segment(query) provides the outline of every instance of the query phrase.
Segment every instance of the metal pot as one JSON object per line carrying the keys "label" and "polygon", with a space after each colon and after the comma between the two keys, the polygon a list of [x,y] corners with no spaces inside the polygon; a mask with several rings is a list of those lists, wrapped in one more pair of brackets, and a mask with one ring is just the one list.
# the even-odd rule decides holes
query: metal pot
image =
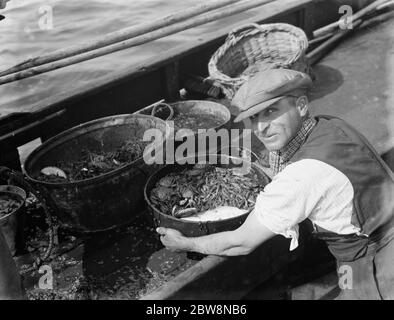
{"label": "metal pot", "polygon": [[[210,115],[221,120],[220,124],[213,127],[206,127],[203,129],[213,129],[217,130],[226,126],[229,122],[231,118],[231,114],[227,107],[219,103],[210,101],[200,100],[186,100],[169,104],[171,105],[174,114],[172,119],[168,119],[171,120],[176,119],[176,116],[180,114],[191,114]],[[195,134],[198,132],[194,132]]]}
{"label": "metal pot", "polygon": [[7,242],[9,248],[12,254],[15,255],[18,245],[18,238],[22,238],[19,235],[23,228],[23,224],[20,223],[23,222],[24,206],[26,199],[26,192],[22,189],[16,186],[8,185],[0,185],[0,195],[6,197],[18,199],[20,203],[18,207],[10,213],[4,216],[0,217],[0,232],[2,232]]}
{"label": "metal pot", "polygon": [[[210,130],[216,132],[221,129],[229,129],[229,125],[231,117],[231,114],[228,108],[222,104],[216,102],[201,100],[185,100],[172,103],[159,103],[150,108],[141,111],[142,114],[150,114],[167,121],[170,123],[173,121],[175,126],[174,131],[174,138],[179,130],[176,127],[176,117],[179,115],[187,115],[191,114],[196,115],[209,115],[221,120],[219,124],[215,126],[206,125],[203,129],[206,130]],[[180,145],[188,139],[194,139],[194,150],[199,150],[200,153],[215,153],[222,148],[223,141],[215,136],[212,136],[213,140],[209,139],[207,143],[207,136],[198,134],[197,130],[193,130],[193,132],[182,132],[181,141],[174,141],[174,151]],[[185,127],[181,129],[193,129],[191,128]],[[201,150],[201,146],[205,146],[204,150]]]}
{"label": "metal pot", "polygon": [[[215,221],[197,222],[179,219],[164,213],[157,209],[150,200],[149,196],[152,190],[160,179],[172,172],[178,172],[193,166],[192,164],[178,165],[180,164],[170,164],[160,169],[149,177],[144,189],[144,193],[145,201],[147,202],[149,211],[153,217],[155,225],[174,229],[178,230],[188,237],[205,235],[220,232],[233,230],[239,227],[245,220],[250,212],[244,214],[239,216],[227,219]],[[261,170],[259,164],[251,163],[244,159],[223,154],[221,155],[216,154],[214,155],[206,155],[209,157],[215,157],[216,159],[217,166],[227,168],[240,167],[244,164],[250,165],[250,174],[256,174],[262,185],[266,185],[271,179]],[[206,156],[202,156],[194,155],[194,163],[199,163],[201,160],[206,158]],[[184,159],[189,162],[190,157]],[[235,165],[234,160],[237,161]]]}
{"label": "metal pot", "polygon": [[143,195],[143,188],[151,169],[147,166],[142,157],[124,166],[104,174],[91,178],[75,182],[55,183],[41,181],[36,179],[41,169],[48,166],[52,166],[59,160],[72,162],[79,158],[82,151],[87,149],[92,152],[100,150],[112,151],[131,136],[136,136],[142,138],[144,133],[147,129],[156,128],[161,131],[165,140],[168,135],[169,128],[165,121],[155,117],[140,114],[134,115],[127,114],[107,117],[95,120],[79,125],[51,138],[31,153],[26,160],[25,165],[27,180],[42,193],[47,203],[58,217],[63,226],[74,231],[85,233],[109,230],[132,222],[137,214],[144,206]]}

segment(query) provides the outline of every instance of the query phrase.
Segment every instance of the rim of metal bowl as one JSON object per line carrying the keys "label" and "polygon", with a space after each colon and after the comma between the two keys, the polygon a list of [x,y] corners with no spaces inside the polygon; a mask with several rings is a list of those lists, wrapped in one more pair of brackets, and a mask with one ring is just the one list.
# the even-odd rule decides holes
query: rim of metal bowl
{"label": "rim of metal bowl", "polygon": [[[156,212],[174,221],[180,221],[186,224],[194,224],[217,223],[222,223],[239,218],[244,217],[242,216],[248,215],[252,212],[253,208],[242,214],[238,216],[220,220],[198,221],[189,221],[174,217],[170,215],[164,213],[157,209],[150,200],[150,199],[147,193],[148,184],[149,185],[153,179],[157,179],[157,175],[162,171],[171,166],[177,165],[176,163],[174,164],[168,164],[161,168],[155,171],[148,179],[144,187],[144,195],[145,199],[150,207]],[[239,159],[250,163],[253,167],[253,163],[239,157],[232,156],[223,154],[210,154],[204,155],[201,157],[217,156],[224,156],[230,158]],[[189,159],[197,157],[195,156],[192,156],[183,158],[181,159]],[[263,171],[262,174],[266,174]],[[179,165],[182,166],[184,165]]]}
{"label": "rim of metal bowl", "polygon": [[[22,200],[19,206],[10,213],[2,216],[0,216],[0,221],[7,218],[8,217],[16,212],[25,204],[26,198],[27,197],[26,193],[22,188],[12,185],[0,185],[0,194],[10,194],[14,195],[18,197]],[[21,193],[18,193],[12,191],[12,189],[17,190]],[[6,190],[9,189],[11,190]]]}
{"label": "rim of metal bowl", "polygon": [[[122,118],[126,116],[138,118],[147,118],[151,119],[153,118],[157,121],[162,122],[166,129],[164,142],[169,137],[170,127],[167,122],[159,118],[150,115],[136,114],[121,114],[119,115],[110,116],[92,120],[78,125],[68,129],[52,137],[31,152],[26,159],[25,163],[29,163],[35,156],[49,145],[54,142],[58,140],[65,137],[70,133],[79,129],[87,125],[90,125],[104,121],[118,118]],[[135,165],[136,162],[141,161],[142,157],[141,157],[129,163],[114,170],[101,174],[97,176],[86,179],[79,180],[71,182],[49,182],[40,180],[33,178],[25,169],[25,173],[28,179],[34,183],[42,184],[44,185],[61,187],[66,186],[84,185],[99,181],[116,175],[119,173],[126,171],[131,167]],[[137,166],[136,169],[140,169]],[[64,142],[69,140],[65,140]]]}
{"label": "rim of metal bowl", "polygon": [[[221,124],[214,127],[209,128],[205,128],[205,130],[212,129],[216,130],[217,129],[227,124],[231,119],[231,113],[229,109],[224,105],[220,103],[211,101],[199,100],[187,100],[183,101],[180,101],[168,104],[174,109],[174,113],[177,111],[175,104],[176,105],[184,103],[188,103],[188,102],[197,104],[199,103],[210,104],[216,106],[226,113],[226,121],[225,121]],[[197,135],[199,133],[192,130],[193,134],[184,135],[183,137],[185,137],[193,135]],[[174,116],[172,119],[168,120],[169,121],[173,121]]]}

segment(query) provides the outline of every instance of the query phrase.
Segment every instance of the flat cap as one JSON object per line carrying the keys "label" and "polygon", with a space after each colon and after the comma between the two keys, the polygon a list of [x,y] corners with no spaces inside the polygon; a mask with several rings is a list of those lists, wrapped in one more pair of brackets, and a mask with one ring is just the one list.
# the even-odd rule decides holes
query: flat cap
{"label": "flat cap", "polygon": [[307,89],[312,87],[312,80],[309,75],[301,72],[288,69],[270,69],[258,73],[241,86],[232,99],[232,104],[238,109],[239,113],[233,122],[238,122],[258,113],[285,96],[298,89]]}

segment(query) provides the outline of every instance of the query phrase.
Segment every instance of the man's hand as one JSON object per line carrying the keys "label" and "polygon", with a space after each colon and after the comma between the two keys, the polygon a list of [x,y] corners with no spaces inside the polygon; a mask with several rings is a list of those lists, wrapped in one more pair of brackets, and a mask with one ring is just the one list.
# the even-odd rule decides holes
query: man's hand
{"label": "man's hand", "polygon": [[155,230],[160,234],[160,239],[164,246],[166,246],[169,250],[174,251],[184,251],[188,250],[186,245],[187,241],[187,238],[180,232],[174,229],[160,227]]}
{"label": "man's hand", "polygon": [[220,232],[197,237],[186,237],[176,230],[159,227],[155,230],[161,235],[161,242],[169,249],[175,251],[192,251],[208,255],[229,256],[247,255],[261,244],[276,235],[262,224],[253,210],[242,225],[237,229],[230,231]]}

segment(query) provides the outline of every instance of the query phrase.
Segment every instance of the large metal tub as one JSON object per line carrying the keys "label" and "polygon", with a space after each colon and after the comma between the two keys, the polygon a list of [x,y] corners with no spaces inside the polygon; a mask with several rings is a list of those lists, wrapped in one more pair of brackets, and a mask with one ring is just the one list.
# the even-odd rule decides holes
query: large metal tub
{"label": "large metal tub", "polygon": [[12,212],[6,215],[0,217],[0,232],[2,232],[7,242],[9,248],[12,254],[15,255],[18,249],[18,245],[23,245],[23,238],[21,234],[23,231],[24,224],[23,226],[24,205],[26,200],[26,192],[22,189],[16,186],[10,185],[0,185],[0,195],[7,198],[13,198],[14,200],[18,199],[20,202],[19,206]]}
{"label": "large metal tub", "polygon": [[[172,103],[161,103],[143,110],[141,110],[141,114],[152,114],[155,116],[168,121],[168,123],[175,126],[173,129],[174,138],[178,136],[178,140],[174,140],[174,150],[189,139],[194,142],[194,149],[201,153],[215,153],[222,148],[222,144],[227,145],[220,139],[218,134],[221,129],[228,130],[230,129],[231,114],[228,108],[223,104],[211,101],[199,100],[185,100]],[[200,129],[193,129],[189,126],[184,127],[181,129],[186,129],[187,131],[177,128],[175,119],[178,115],[187,116],[193,115],[208,116],[214,117],[220,120],[220,123],[214,126],[207,123]],[[206,146],[203,148],[200,146]]]}
{"label": "large metal tub", "polygon": [[[149,211],[153,217],[155,225],[178,230],[182,232],[185,236],[192,237],[200,236],[220,232],[233,230],[241,226],[249,214],[249,212],[236,217],[215,221],[197,222],[180,219],[164,213],[157,209],[151,201],[149,196],[152,190],[158,181],[169,173],[182,171],[186,166],[189,170],[194,165],[190,164],[181,165],[176,163],[167,165],[159,170],[149,177],[144,189],[144,193],[145,199],[148,205]],[[264,187],[271,180],[260,168],[257,164],[248,162],[247,160],[222,154],[204,156],[198,155],[193,156],[195,164],[200,162],[207,157],[215,157],[217,161],[215,165],[226,168],[240,167],[246,163],[250,166],[250,174],[256,174],[259,181]],[[190,163],[188,160],[190,158],[184,158]]]}
{"label": "large metal tub", "polygon": [[169,133],[169,128],[165,121],[155,117],[144,115],[131,115],[127,114],[107,117],[91,121],[72,128],[48,140],[30,154],[26,160],[25,167],[27,179],[34,187],[40,191],[64,227],[79,232],[95,232],[108,230],[132,222],[135,216],[144,206],[143,187],[149,175],[149,171],[142,157],[127,165],[96,177],[70,183],[52,183],[40,181],[35,178],[41,169],[47,166],[52,166],[58,161],[72,161],[78,159],[83,149],[95,152],[99,150],[112,151],[131,136],[136,136],[142,138],[145,131],[151,128],[157,128],[162,132],[165,139]]}

